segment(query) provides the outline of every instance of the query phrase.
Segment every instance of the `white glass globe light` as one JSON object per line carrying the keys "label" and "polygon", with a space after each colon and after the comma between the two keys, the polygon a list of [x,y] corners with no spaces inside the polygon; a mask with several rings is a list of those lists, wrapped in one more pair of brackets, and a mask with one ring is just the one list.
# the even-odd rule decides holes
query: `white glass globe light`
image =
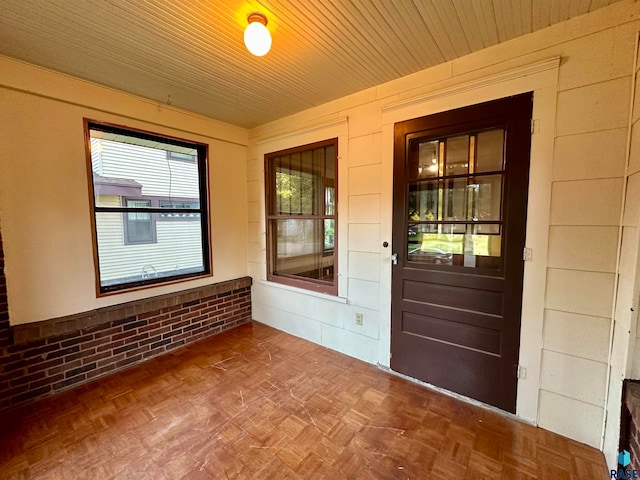
{"label": "white glass globe light", "polygon": [[270,50],[272,41],[270,33],[266,27],[267,19],[261,14],[254,13],[248,16],[249,25],[246,28],[244,34],[244,42],[249,52],[256,56],[263,56]]}

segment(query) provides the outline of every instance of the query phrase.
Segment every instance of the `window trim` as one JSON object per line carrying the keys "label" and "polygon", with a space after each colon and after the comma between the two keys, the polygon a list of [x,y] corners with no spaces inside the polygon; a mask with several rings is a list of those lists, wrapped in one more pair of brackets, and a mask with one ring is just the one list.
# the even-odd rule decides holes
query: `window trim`
{"label": "window trim", "polygon": [[[89,209],[94,261],[94,273],[96,297],[100,297],[147,289],[159,286],[180,283],[200,278],[213,276],[211,237],[209,161],[209,144],[172,136],[167,134],[147,131],[133,127],[96,120],[84,117],[83,122],[89,203]],[[196,148],[198,155],[198,183],[200,198],[200,209],[196,210],[200,213],[203,264],[204,270],[201,272],[189,273],[167,277],[154,278],[117,285],[102,286],[100,280],[100,273],[96,217],[96,212],[105,211],[127,213],[128,207],[96,207],[91,152],[91,130],[98,130],[111,133],[130,135],[145,139],[158,141],[188,148]],[[155,227],[157,213],[162,213],[160,208],[154,208],[152,200],[152,208],[146,210],[152,215],[152,220],[154,227],[154,239],[156,238]]]}
{"label": "window trim", "polygon": [[[338,160],[339,156],[338,143],[338,137],[328,139],[270,153],[264,154],[265,215],[266,247],[266,271],[267,281],[304,289],[319,293],[338,296],[338,240],[339,236],[338,225],[339,196],[338,191]],[[275,184],[271,182],[272,178],[275,182],[275,174],[272,170],[273,158],[302,152],[329,146],[334,146],[334,157],[335,187],[334,199],[335,207],[333,215],[295,215],[281,216],[275,213],[271,214],[275,192]],[[272,273],[274,252],[272,250],[273,241],[272,236],[271,221],[279,218],[286,219],[308,219],[321,220],[328,217],[334,219],[333,274],[333,280],[329,282],[291,275],[277,274]],[[324,241],[321,256],[325,256]]]}

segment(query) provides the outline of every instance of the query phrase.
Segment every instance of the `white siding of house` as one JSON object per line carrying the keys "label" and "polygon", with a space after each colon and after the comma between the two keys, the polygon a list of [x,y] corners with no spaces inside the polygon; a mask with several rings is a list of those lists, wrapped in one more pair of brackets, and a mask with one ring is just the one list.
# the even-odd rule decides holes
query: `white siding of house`
{"label": "white siding of house", "polygon": [[142,195],[147,196],[178,197],[198,198],[199,194],[198,185],[198,172],[196,163],[177,160],[167,159],[165,150],[151,148],[106,140],[101,140],[102,146],[102,175],[106,177],[124,178],[134,180],[142,185]]}
{"label": "white siding of house", "polygon": [[92,171],[99,175],[102,175],[102,154],[101,156],[102,148],[101,142],[99,139],[91,138],[90,141],[91,149],[91,153]]}

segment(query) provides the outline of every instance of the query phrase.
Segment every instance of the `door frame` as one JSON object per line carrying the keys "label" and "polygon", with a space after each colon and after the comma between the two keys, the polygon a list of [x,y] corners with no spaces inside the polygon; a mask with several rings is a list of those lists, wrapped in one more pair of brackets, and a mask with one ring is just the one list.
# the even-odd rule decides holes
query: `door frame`
{"label": "door frame", "polygon": [[[383,157],[381,177],[387,181],[383,184],[381,240],[392,239],[394,123],[531,91],[534,97],[533,104],[530,168],[525,246],[533,250],[533,259],[524,263],[520,346],[519,353],[520,363],[526,370],[526,378],[517,380],[516,416],[528,421],[538,423],[538,406],[543,338],[543,326],[551,195],[553,153],[555,133],[555,117],[558,88],[559,56],[508,71],[496,72],[495,68],[486,68],[475,73],[475,79],[460,83],[449,81],[445,87],[437,88],[422,87],[423,95],[388,104],[382,108],[382,153]],[[391,337],[391,256],[394,246],[390,244],[389,248],[381,248],[380,346],[379,356],[381,364],[388,367]]]}

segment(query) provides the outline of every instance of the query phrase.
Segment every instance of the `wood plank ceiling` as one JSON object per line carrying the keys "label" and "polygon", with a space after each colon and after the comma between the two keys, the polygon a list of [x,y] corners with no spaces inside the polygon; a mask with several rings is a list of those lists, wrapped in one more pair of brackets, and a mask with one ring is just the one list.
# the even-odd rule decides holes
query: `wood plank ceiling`
{"label": "wood plank ceiling", "polygon": [[[0,0],[0,54],[19,59],[244,127],[250,128],[432,66],[600,8],[618,0],[256,0]],[[262,58],[250,56],[242,43],[247,14],[254,11],[266,13],[273,39],[272,51]]]}

